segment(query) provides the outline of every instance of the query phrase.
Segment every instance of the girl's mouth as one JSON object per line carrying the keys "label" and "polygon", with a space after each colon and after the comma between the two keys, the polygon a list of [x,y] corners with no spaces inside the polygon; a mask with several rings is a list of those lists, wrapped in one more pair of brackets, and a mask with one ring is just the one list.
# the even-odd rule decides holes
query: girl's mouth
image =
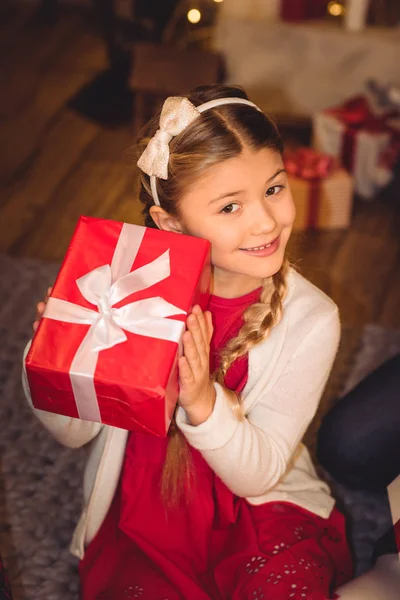
{"label": "girl's mouth", "polygon": [[269,256],[275,253],[279,247],[280,241],[280,235],[277,238],[268,244],[261,246],[249,248],[241,248],[240,250],[248,255],[253,256],[264,257]]}

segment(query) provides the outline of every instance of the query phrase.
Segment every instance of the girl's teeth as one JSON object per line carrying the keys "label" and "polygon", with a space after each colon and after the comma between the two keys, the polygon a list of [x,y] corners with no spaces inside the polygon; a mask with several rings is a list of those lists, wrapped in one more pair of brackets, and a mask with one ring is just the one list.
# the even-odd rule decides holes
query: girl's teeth
{"label": "girl's teeth", "polygon": [[253,250],[256,251],[268,248],[270,245],[271,247],[271,242],[270,244],[263,246],[259,247],[249,248],[249,250]]}

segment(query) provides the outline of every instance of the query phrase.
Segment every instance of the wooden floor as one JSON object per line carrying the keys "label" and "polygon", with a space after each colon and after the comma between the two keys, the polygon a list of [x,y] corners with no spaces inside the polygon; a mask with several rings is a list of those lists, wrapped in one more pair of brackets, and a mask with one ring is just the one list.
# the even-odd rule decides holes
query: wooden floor
{"label": "wooden floor", "polygon": [[[83,214],[140,223],[140,208],[136,199],[136,177],[130,149],[132,137],[129,125],[108,129],[86,119],[66,107],[66,103],[85,83],[89,82],[107,66],[103,44],[94,24],[95,18],[88,9],[64,9],[55,25],[39,24],[26,9],[15,8],[15,1],[0,17],[0,178],[0,252],[22,257],[34,257],[57,261],[62,258],[79,215]],[[390,327],[400,327],[400,202],[396,202],[393,193],[371,203],[357,203],[352,226],[348,231],[294,235],[290,247],[291,257],[301,272],[330,295],[339,305],[344,325],[361,329],[365,323],[375,323]]]}

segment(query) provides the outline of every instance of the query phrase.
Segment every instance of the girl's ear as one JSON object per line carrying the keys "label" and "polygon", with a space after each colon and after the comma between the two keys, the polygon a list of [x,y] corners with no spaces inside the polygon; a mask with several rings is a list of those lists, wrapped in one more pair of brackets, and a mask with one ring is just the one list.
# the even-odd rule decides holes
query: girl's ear
{"label": "girl's ear", "polygon": [[158,206],[152,206],[150,209],[150,214],[154,222],[158,228],[165,231],[169,231],[177,233],[182,233],[183,229],[179,220],[168,213],[162,208]]}

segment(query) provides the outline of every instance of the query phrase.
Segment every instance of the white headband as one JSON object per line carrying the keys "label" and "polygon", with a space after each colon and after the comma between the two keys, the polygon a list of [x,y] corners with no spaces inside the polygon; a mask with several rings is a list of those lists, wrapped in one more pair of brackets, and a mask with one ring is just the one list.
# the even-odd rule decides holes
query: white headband
{"label": "white headband", "polygon": [[242,98],[219,98],[207,102],[195,107],[186,97],[170,97],[165,100],[160,117],[159,128],[149,142],[146,148],[140,157],[137,163],[138,167],[145,173],[150,176],[150,183],[152,196],[155,204],[160,206],[156,185],[156,178],[168,179],[169,145],[170,141],[177,135],[183,131],[190,123],[196,119],[205,111],[218,106],[230,104],[244,104],[252,107],[262,112],[260,108],[250,101]]}

